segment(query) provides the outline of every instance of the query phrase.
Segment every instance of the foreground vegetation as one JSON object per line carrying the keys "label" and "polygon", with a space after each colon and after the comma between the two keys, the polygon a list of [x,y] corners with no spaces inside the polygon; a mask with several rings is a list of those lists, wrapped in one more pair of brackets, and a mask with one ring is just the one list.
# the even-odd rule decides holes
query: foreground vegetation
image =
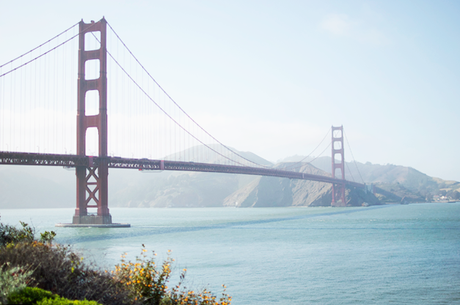
{"label": "foreground vegetation", "polygon": [[30,304],[55,305],[74,304],[79,305],[116,304],[177,305],[181,304],[208,305],[229,305],[232,299],[225,293],[225,288],[219,297],[206,290],[198,291],[187,290],[183,284],[187,269],[182,270],[178,284],[168,287],[173,259],[168,255],[167,259],[160,264],[156,264],[154,251],[150,256],[144,246],[141,253],[134,262],[128,261],[123,254],[120,263],[111,271],[103,271],[93,264],[88,264],[77,254],[68,247],[53,243],[55,232],[40,233],[40,238],[36,238],[34,230],[25,223],[21,222],[21,228],[0,224],[0,304]]}

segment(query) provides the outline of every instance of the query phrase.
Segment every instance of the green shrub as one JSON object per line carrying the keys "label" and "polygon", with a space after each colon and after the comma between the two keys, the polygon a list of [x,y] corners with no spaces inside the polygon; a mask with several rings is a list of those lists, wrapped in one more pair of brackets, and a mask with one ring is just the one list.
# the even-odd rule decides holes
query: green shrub
{"label": "green shrub", "polygon": [[49,291],[44,290],[36,287],[25,287],[23,290],[17,291],[13,293],[8,296],[8,304],[34,304],[46,298],[51,299],[59,296],[53,294]]}
{"label": "green shrub", "polygon": [[81,300],[71,300],[64,298],[54,298],[50,299],[45,299],[41,300],[36,303],[38,305],[102,305],[95,301]]}
{"label": "green shrub", "polygon": [[7,244],[14,243],[21,241],[32,242],[34,239],[34,231],[27,223],[21,222],[20,223],[23,228],[19,229],[13,226],[8,225],[0,224],[0,246],[6,246]]}
{"label": "green shrub", "polygon": [[9,296],[25,288],[28,283],[28,279],[32,273],[32,271],[27,271],[22,267],[19,266],[11,267],[10,263],[6,262],[0,266],[0,304],[8,304],[7,300]]}
{"label": "green shrub", "polygon": [[95,301],[81,300],[71,300],[64,298],[45,290],[38,288],[27,287],[14,293],[8,297],[8,304],[14,305],[17,304],[31,304],[54,305],[101,305]]}
{"label": "green shrub", "polygon": [[21,226],[19,229],[13,226],[9,225],[5,225],[0,223],[0,247],[8,246],[6,245],[11,244],[15,244],[19,242],[32,242],[35,240],[39,241],[43,243],[51,243],[56,235],[55,231],[46,231],[40,234],[40,239],[37,240],[35,237],[35,230],[25,222],[20,222]]}
{"label": "green shrub", "polygon": [[29,286],[35,286],[71,300],[92,300],[104,304],[116,305],[119,304],[131,304],[135,301],[129,296],[129,292],[121,283],[117,283],[110,275],[100,271],[97,267],[90,265],[84,263],[76,253],[72,252],[69,248],[58,245],[46,244],[36,241],[28,243],[21,242],[14,245],[10,245],[0,250],[0,265],[4,263],[9,262],[11,266],[26,266],[33,271],[30,278]]}

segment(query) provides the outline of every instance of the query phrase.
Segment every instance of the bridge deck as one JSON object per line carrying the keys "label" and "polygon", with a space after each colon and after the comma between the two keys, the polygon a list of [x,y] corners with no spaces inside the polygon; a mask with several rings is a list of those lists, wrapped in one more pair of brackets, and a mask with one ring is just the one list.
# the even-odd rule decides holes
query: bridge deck
{"label": "bridge deck", "polygon": [[[114,157],[97,157],[74,155],[46,154],[11,152],[0,152],[0,164],[8,165],[27,165],[50,166],[74,167],[81,166],[88,167],[97,166],[101,161],[106,160],[109,168],[122,168],[144,170],[159,170],[207,172],[269,176],[305,180],[309,180],[328,183],[341,184],[345,181],[341,179],[335,179],[331,177],[298,172],[267,168],[262,168],[214,164],[191,162],[172,161],[164,160],[137,159]],[[346,185],[363,188],[365,184],[345,180]]]}

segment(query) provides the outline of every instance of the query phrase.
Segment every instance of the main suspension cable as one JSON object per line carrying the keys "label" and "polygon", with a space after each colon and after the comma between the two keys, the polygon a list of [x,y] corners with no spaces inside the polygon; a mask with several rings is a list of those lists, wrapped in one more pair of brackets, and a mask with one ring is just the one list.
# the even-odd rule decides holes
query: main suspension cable
{"label": "main suspension cable", "polygon": [[[0,75],[0,77],[2,77],[25,66],[34,61],[53,51],[58,48],[72,40],[76,37],[80,35],[81,34],[80,32],[75,35],[61,43],[44,53],[12,69]],[[68,31],[77,25],[79,23],[77,23],[65,31],[44,43],[28,52],[20,56],[1,66],[0,67],[0,68],[20,58],[42,46],[63,34],[64,33]],[[94,25],[92,25],[88,28],[90,28]]]}
{"label": "main suspension cable", "polygon": [[353,163],[354,163],[359,175],[361,179],[362,183],[364,183],[364,179],[363,179],[358,167],[356,163],[356,161],[352,152],[351,146],[350,146],[347,138],[344,132],[344,136],[346,141],[351,154],[353,159]]}
{"label": "main suspension cable", "polygon": [[[299,168],[302,166],[301,163],[308,158],[317,150],[327,137],[329,135],[330,131],[328,128],[328,131],[324,137],[321,141],[311,153],[299,161],[290,166],[286,167],[286,169],[291,168],[295,168],[293,169]],[[316,157],[312,160],[306,163],[310,164],[315,160],[324,153],[325,150],[323,150],[323,151],[320,155]],[[326,148],[327,149],[330,145]]]}
{"label": "main suspension cable", "polygon": [[349,167],[347,162],[345,162],[345,165],[348,170],[348,173],[351,175],[352,181],[356,181],[354,178],[354,177]]}
{"label": "main suspension cable", "polygon": [[322,156],[322,153],[323,155],[325,151],[330,148],[332,144],[330,142],[327,147],[316,157],[309,162],[308,163],[310,164],[321,156]]}
{"label": "main suspension cable", "polygon": [[[146,97],[150,100],[167,116],[178,126],[188,134],[200,143],[209,149],[228,160],[239,164],[244,166],[244,164],[225,156],[214,149],[200,140],[184,127],[169,114],[143,89],[134,79],[120,64],[112,55],[108,50],[107,53],[112,59],[134,84],[144,93]],[[251,162],[255,164],[257,163]]]}
{"label": "main suspension cable", "polygon": [[[259,164],[244,157],[228,147],[219,141],[201,126],[176,103],[176,102],[163,88],[151,75],[131,51],[111,26],[108,22],[107,24],[119,40],[135,60],[147,74],[150,78],[160,89],[188,118],[197,126],[216,142],[229,151],[241,158],[247,161],[260,167],[269,167],[264,165]],[[172,117],[167,114],[149,95],[145,93],[145,91],[141,88],[136,84],[147,96],[150,99],[166,114],[172,119]],[[207,147],[210,148],[209,146],[204,144],[189,132],[187,131],[174,120],[173,121],[177,124],[194,138]],[[227,157],[224,158],[240,164],[242,164]],[[117,65],[121,67],[117,61]],[[128,74],[127,75],[135,82]],[[219,153],[219,155],[223,155]],[[211,150],[215,151],[214,149]]]}
{"label": "main suspension cable", "polygon": [[65,33],[72,29],[74,27],[80,23],[76,23],[64,31],[52,38],[36,47],[29,51],[17,57],[2,65],[0,65],[0,68],[17,60],[34,51],[44,45],[48,43]]}

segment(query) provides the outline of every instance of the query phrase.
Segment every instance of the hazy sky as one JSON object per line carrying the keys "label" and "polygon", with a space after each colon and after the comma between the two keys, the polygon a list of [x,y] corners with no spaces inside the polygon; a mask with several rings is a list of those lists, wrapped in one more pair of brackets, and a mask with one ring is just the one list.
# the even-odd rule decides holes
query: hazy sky
{"label": "hazy sky", "polygon": [[[186,111],[222,142],[239,150],[253,152],[273,162],[292,155],[308,155],[332,126],[343,125],[355,159],[360,162],[411,166],[431,176],[460,181],[460,169],[457,153],[460,149],[459,133],[460,93],[460,1],[352,1],[296,1],[206,0],[94,1],[2,1],[0,13],[0,64],[6,62],[43,42],[82,19],[87,22],[105,17],[149,71]],[[351,154],[346,152],[346,160],[351,161]]]}

